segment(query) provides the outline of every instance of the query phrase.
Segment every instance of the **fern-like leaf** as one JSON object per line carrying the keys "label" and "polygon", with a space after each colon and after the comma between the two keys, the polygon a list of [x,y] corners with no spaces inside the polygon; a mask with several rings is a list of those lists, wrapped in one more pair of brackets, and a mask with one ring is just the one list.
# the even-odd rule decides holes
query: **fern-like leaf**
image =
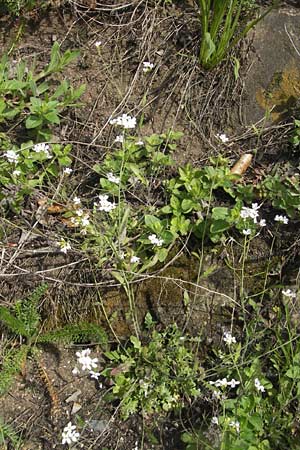
{"label": "fern-like leaf", "polygon": [[85,342],[89,340],[94,340],[98,343],[105,344],[107,341],[107,335],[103,328],[97,325],[89,323],[81,323],[79,324],[73,324],[67,325],[60,329],[45,333],[37,338],[37,343],[54,343],[58,342],[69,343],[81,343]]}
{"label": "fern-like leaf", "polygon": [[2,365],[0,373],[0,396],[6,393],[10,387],[13,381],[16,374],[20,372],[26,360],[28,352],[30,347],[26,345],[22,345],[20,349],[11,349],[7,351],[3,358]]}
{"label": "fern-like leaf", "polygon": [[1,306],[0,307],[0,319],[5,325],[5,326],[13,332],[22,336],[28,336],[26,328],[21,320],[17,318],[12,314],[11,313],[8,308]]}
{"label": "fern-like leaf", "polygon": [[41,317],[38,311],[38,303],[48,288],[48,284],[43,284],[39,286],[26,298],[17,302],[14,308],[17,319],[22,322],[26,331],[25,336],[32,336],[37,333]]}

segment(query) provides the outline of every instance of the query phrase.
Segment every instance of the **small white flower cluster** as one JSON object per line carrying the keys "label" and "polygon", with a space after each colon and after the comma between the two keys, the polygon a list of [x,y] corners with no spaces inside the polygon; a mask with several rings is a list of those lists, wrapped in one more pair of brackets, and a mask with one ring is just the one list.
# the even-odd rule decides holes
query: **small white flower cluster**
{"label": "small white flower cluster", "polygon": [[64,427],[62,434],[62,442],[63,446],[65,444],[71,445],[70,444],[77,442],[80,435],[76,430],[76,426],[69,422],[66,427]]}
{"label": "small white flower cluster", "polygon": [[108,200],[108,195],[104,194],[105,195],[100,195],[98,196],[99,200],[99,202],[94,202],[94,207],[99,210],[102,211],[109,212],[115,209],[116,208],[116,204],[115,203]]}
{"label": "small white flower cluster", "polygon": [[150,62],[145,62],[147,61],[143,62],[143,72],[145,73],[149,72],[154,68],[154,64]]}
{"label": "small white flower cluster", "polygon": [[116,136],[116,137],[114,141],[116,143],[124,143],[124,135],[120,135]]}
{"label": "small white flower cluster", "polygon": [[136,118],[126,114],[127,113],[125,113],[120,116],[114,119],[111,119],[109,123],[112,125],[117,125],[121,126],[125,129],[132,129],[136,127]]}
{"label": "small white flower cluster", "polygon": [[223,339],[225,343],[229,346],[236,343],[237,342],[235,337],[233,336],[232,336],[231,332],[226,332],[226,330],[223,334]]}
{"label": "small white flower cluster", "polygon": [[50,146],[48,144],[44,143],[37,143],[39,144],[35,144],[33,148],[33,151],[37,153],[41,153],[41,152],[45,154],[45,155],[49,160],[52,157],[49,151],[50,150]]}
{"label": "small white flower cluster", "polygon": [[290,298],[296,298],[297,296],[296,292],[294,292],[290,289],[285,289],[287,290],[282,290],[282,294],[287,297]]}
{"label": "small white flower cluster", "polygon": [[[81,234],[86,234],[87,232],[87,228],[90,224],[90,220],[89,215],[88,213],[84,213],[83,209],[79,208],[75,210],[75,213],[77,217],[73,217],[71,218],[71,222],[76,226],[80,226],[82,227]],[[76,197],[74,197],[73,202],[75,206],[80,206],[81,202],[80,198]]]}
{"label": "small white flower cluster", "polygon": [[274,219],[274,221],[284,224],[288,224],[289,220],[288,217],[281,215],[276,215]]}
{"label": "small white flower cluster", "polygon": [[19,155],[13,150],[9,150],[2,155],[5,157],[6,157],[9,163],[13,163],[15,164],[17,163],[19,159]]}
{"label": "small white flower cluster", "polygon": [[217,134],[216,137],[223,143],[227,143],[229,140],[229,138],[227,137],[225,133],[221,133],[223,134]]}
{"label": "small white flower cluster", "polygon": [[120,177],[116,177],[112,172],[109,172],[107,175],[108,182],[109,181],[113,183],[118,184],[120,183]]}
{"label": "small white flower cluster", "polygon": [[19,176],[21,173],[21,171],[17,169],[13,171],[12,174],[14,176]]}
{"label": "small white flower cluster", "polygon": [[240,382],[240,381],[233,379],[232,378],[229,382],[225,376],[225,378],[216,380],[217,381],[209,381],[210,385],[213,385],[217,387],[224,387],[231,386],[229,387],[234,388],[241,383]]}
{"label": "small white flower cluster", "polygon": [[256,388],[258,392],[263,392],[261,393],[265,392],[265,388],[261,383],[258,378],[255,378],[254,382],[255,388]]}
{"label": "small white flower cluster", "polygon": [[67,175],[66,176],[70,175],[73,171],[71,168],[67,167],[65,169],[64,167],[63,174],[63,175]]}
{"label": "small white flower cluster", "polygon": [[130,263],[135,264],[135,263],[139,263],[140,262],[140,258],[134,255],[133,255],[130,260]]}
{"label": "small white flower cluster", "polygon": [[148,238],[152,245],[159,247],[161,247],[163,245],[164,241],[163,239],[159,239],[156,235],[157,234],[152,234],[148,236]]}
{"label": "small white flower cluster", "polygon": [[239,433],[240,431],[240,423],[237,421],[231,421],[230,423],[229,421],[229,426],[235,428],[236,432]]}
{"label": "small white flower cluster", "polygon": [[95,45],[96,48],[98,48],[102,45],[102,41],[96,41],[94,45]]}
{"label": "small white flower cluster", "polygon": [[59,246],[62,253],[66,254],[69,251],[67,250],[71,250],[71,246],[69,242],[66,242],[64,239],[59,242]]}
{"label": "small white flower cluster", "polygon": [[[253,220],[253,224],[257,224],[261,227],[267,226],[266,225],[266,220],[264,219],[260,219],[259,221],[259,209],[261,205],[259,205],[256,203],[252,203],[251,209],[250,207],[242,207],[240,214],[240,217],[244,220],[249,219]],[[245,236],[249,236],[252,232],[250,228],[246,228],[242,232]]]}
{"label": "small white flower cluster", "polygon": [[[78,375],[80,372],[80,370],[84,372],[85,371],[89,371],[89,374],[92,379],[98,380],[101,375],[101,373],[93,369],[97,369],[98,358],[93,358],[90,356],[91,352],[92,351],[88,348],[81,351],[76,352],[77,359],[77,363],[81,365],[80,369],[79,370],[77,366],[72,370],[73,375]],[[99,387],[102,387],[101,383]]]}

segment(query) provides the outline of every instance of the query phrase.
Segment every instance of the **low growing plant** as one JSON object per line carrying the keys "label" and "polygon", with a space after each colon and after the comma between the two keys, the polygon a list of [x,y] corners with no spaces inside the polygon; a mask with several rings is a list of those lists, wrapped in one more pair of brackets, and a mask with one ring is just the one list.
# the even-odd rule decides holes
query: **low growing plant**
{"label": "low growing plant", "polygon": [[109,359],[108,367],[101,373],[113,382],[112,394],[107,399],[120,399],[121,413],[124,419],[137,412],[141,412],[146,415],[157,413],[164,414],[170,411],[182,408],[186,402],[199,396],[199,381],[203,375],[202,370],[192,350],[192,339],[182,335],[176,325],[169,326],[163,331],[156,331],[154,322],[148,312],[145,321],[149,334],[145,342],[132,335],[129,344],[124,348],[120,347],[114,351],[107,352],[105,356]]}
{"label": "low growing plant", "polygon": [[30,354],[38,359],[39,352],[38,351],[39,345],[47,343],[58,343],[83,342],[92,338],[102,343],[106,342],[106,334],[100,327],[89,323],[72,324],[53,331],[45,332],[42,329],[41,316],[38,310],[39,306],[39,301],[46,292],[48,287],[45,283],[37,288],[26,298],[16,302],[14,306],[10,309],[4,306],[0,306],[0,320],[5,326],[10,333],[12,333],[11,338],[16,337],[21,341],[21,345],[14,345],[7,348],[2,359],[2,369],[0,373],[0,395],[3,395],[10,387],[15,375],[22,371],[28,355]]}

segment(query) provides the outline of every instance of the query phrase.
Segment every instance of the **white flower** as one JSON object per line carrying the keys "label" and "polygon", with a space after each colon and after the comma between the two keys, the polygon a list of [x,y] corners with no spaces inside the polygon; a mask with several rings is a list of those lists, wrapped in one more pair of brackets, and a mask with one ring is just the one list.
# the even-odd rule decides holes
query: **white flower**
{"label": "white flower", "polygon": [[114,142],[119,143],[123,143],[124,141],[124,135],[119,135],[115,138]]}
{"label": "white flower", "polygon": [[94,206],[97,208],[101,211],[109,212],[116,208],[116,206],[114,202],[110,202],[108,199],[108,195],[104,194],[106,195],[99,195],[98,197],[100,201],[97,204],[95,201]]}
{"label": "white flower", "polygon": [[163,246],[161,245],[165,242],[164,241],[163,239],[159,239],[156,235],[157,234],[153,234],[148,236],[149,241],[154,245],[159,246],[157,247]]}
{"label": "white flower", "polygon": [[82,215],[84,214],[82,209],[80,208],[79,210],[78,208],[75,212],[78,217],[84,216]]}
{"label": "white flower", "polygon": [[210,381],[211,386],[212,385],[215,385],[217,387],[227,387],[228,383],[228,382],[227,378],[222,378],[224,379],[219,379],[214,382],[215,381]]}
{"label": "white flower", "polygon": [[81,221],[81,225],[84,227],[87,227],[90,223],[89,216],[90,215],[86,214],[82,217]]}
{"label": "white flower", "polygon": [[98,380],[98,378],[99,378],[101,374],[100,373],[93,370],[91,370],[90,373],[91,378],[94,379]]}
{"label": "white flower", "polygon": [[136,118],[134,117],[132,117],[124,113],[120,116],[114,119],[110,120],[110,124],[113,125],[117,125],[121,126],[126,129],[130,129],[135,128],[136,124]]}
{"label": "white flower", "polygon": [[265,227],[266,225],[266,220],[265,219],[261,219],[259,223],[260,228],[261,227]]}
{"label": "white flower", "polygon": [[63,172],[64,175],[69,175],[74,171],[70,168],[68,167],[64,169]]}
{"label": "white flower", "polygon": [[95,45],[96,48],[100,47],[102,45],[102,41],[96,41],[94,45]]}
{"label": "white flower", "polygon": [[236,343],[236,338],[233,336],[232,336],[231,332],[224,332],[223,335],[223,339],[225,343],[229,346]]}
{"label": "white flower", "polygon": [[67,426],[63,429],[62,436],[62,444],[67,444],[69,445],[73,443],[77,442],[80,435],[77,431],[76,433],[76,426],[69,422]]}
{"label": "white flower", "polygon": [[82,371],[87,370],[91,371],[92,369],[97,367],[98,358],[92,358],[89,356],[91,351],[90,349],[85,349],[80,352],[76,352],[77,359],[78,363],[82,365]]}
{"label": "white flower", "polygon": [[226,135],[225,133],[221,133],[223,134],[218,134],[216,135],[219,140],[223,143],[227,143],[229,140],[229,139]]}
{"label": "white flower", "polygon": [[234,427],[236,430],[238,434],[240,431],[240,423],[237,421],[231,421],[229,424],[230,427]]}
{"label": "white flower", "polygon": [[234,379],[233,379],[226,384],[232,388],[236,388],[235,387],[240,384],[240,381],[238,381]]}
{"label": "white flower", "polygon": [[59,242],[59,244],[61,252],[64,252],[62,253],[66,254],[68,250],[71,250],[71,246],[70,243],[63,240]]}
{"label": "white flower", "polygon": [[72,370],[72,374],[74,375],[78,375],[80,372],[78,368],[76,367]]}
{"label": "white flower", "polygon": [[245,229],[241,232],[246,236],[252,235],[251,234],[251,229]]}
{"label": "white flower", "polygon": [[244,219],[244,220],[250,218],[252,219],[254,223],[257,223],[257,221],[259,214],[258,210],[259,210],[260,207],[261,206],[256,203],[252,203],[252,207],[251,208],[247,207],[242,207],[240,214],[240,217]]}
{"label": "white flower", "polygon": [[139,263],[140,262],[140,258],[134,255],[133,255],[130,260],[130,263],[135,264],[135,263]]}
{"label": "white flower", "polygon": [[80,205],[81,203],[81,199],[79,197],[75,196],[73,200],[73,204],[76,205]]}
{"label": "white flower", "polygon": [[13,171],[12,174],[14,176],[19,176],[21,173],[21,171],[17,169]]}
{"label": "white flower", "polygon": [[33,150],[37,153],[43,152],[49,160],[50,157],[51,158],[49,151],[50,148],[48,144],[44,143],[39,143],[34,145]]}
{"label": "white flower", "polygon": [[212,417],[211,422],[212,425],[218,425],[219,423],[218,417],[217,416],[213,416],[215,417]]}
{"label": "white flower", "polygon": [[254,385],[255,383],[255,388],[256,388],[258,392],[265,392],[265,388],[260,382],[258,378],[255,378]]}
{"label": "white flower", "polygon": [[150,62],[145,62],[147,61],[143,62],[143,72],[146,73],[150,71],[154,68],[154,64]]}
{"label": "white flower", "polygon": [[118,184],[120,183],[120,177],[116,177],[112,172],[109,172],[107,175],[108,182],[109,181],[113,183]]}
{"label": "white flower", "polygon": [[3,156],[5,156],[7,159],[9,163],[17,163],[19,159],[19,157],[15,150],[7,150],[9,151],[5,152]]}
{"label": "white flower", "polygon": [[289,220],[286,216],[280,215],[276,215],[274,219],[274,221],[279,222],[284,224],[288,224]]}
{"label": "white flower", "polygon": [[136,142],[136,145],[143,146],[144,144],[145,143],[141,140],[140,140]]}
{"label": "white flower", "polygon": [[282,294],[287,297],[290,298],[296,298],[297,294],[290,289],[286,289],[288,290],[282,290]]}

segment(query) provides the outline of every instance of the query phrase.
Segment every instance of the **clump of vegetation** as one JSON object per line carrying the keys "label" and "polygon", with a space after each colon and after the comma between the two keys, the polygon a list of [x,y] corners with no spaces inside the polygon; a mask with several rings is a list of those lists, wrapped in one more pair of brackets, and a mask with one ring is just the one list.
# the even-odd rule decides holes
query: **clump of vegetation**
{"label": "clump of vegetation", "polygon": [[29,353],[37,358],[39,354],[38,349],[39,344],[52,343],[57,343],[84,342],[92,338],[102,343],[106,342],[106,335],[102,329],[96,325],[85,323],[65,325],[65,327],[49,332],[43,332],[42,327],[41,316],[39,312],[39,301],[49,287],[45,284],[35,289],[27,298],[17,301],[12,309],[0,305],[0,320],[5,326],[9,332],[14,334],[10,338],[17,338],[22,341],[20,346],[13,345],[7,348],[2,359],[2,369],[0,375],[0,395],[3,395],[9,388],[16,374],[22,371],[27,357]]}
{"label": "clump of vegetation", "polygon": [[278,2],[277,2],[257,18],[251,21],[241,30],[239,30],[239,19],[244,6],[248,6],[249,2],[244,0],[199,0],[199,5],[201,13],[201,45],[199,58],[202,66],[207,69],[211,69],[218,65],[225,57],[232,48],[259,22],[265,17]]}
{"label": "clump of vegetation", "polygon": [[136,337],[131,335],[129,346],[105,353],[109,360],[108,367],[102,372],[102,376],[109,377],[113,382],[112,395],[107,396],[107,400],[119,399],[122,415],[125,420],[132,414],[140,412],[146,415],[166,413],[172,410],[180,410],[185,404],[200,395],[199,385],[203,372],[194,354],[192,347],[193,340],[182,334],[175,324],[160,332],[155,329],[155,325],[149,313],[146,314],[145,324],[148,331],[145,343]]}

